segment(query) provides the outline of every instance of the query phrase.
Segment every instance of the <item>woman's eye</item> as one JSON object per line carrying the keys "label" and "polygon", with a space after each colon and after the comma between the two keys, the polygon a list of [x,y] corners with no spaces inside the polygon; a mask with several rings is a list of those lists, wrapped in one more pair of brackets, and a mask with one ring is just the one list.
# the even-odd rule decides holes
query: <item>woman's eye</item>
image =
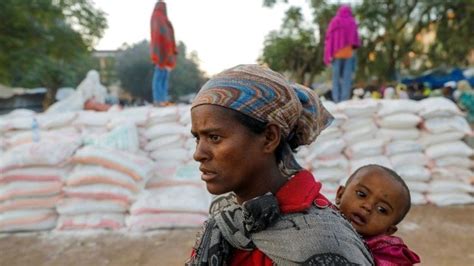
{"label": "woman's eye", "polygon": [[220,139],[220,136],[216,135],[209,135],[209,139],[213,142],[216,142],[220,141],[221,137]]}
{"label": "woman's eye", "polygon": [[364,192],[360,191],[356,191],[357,196],[361,197],[365,197],[366,195]]}
{"label": "woman's eye", "polygon": [[381,206],[377,207],[377,209],[380,213],[385,214],[387,213],[387,209]]}

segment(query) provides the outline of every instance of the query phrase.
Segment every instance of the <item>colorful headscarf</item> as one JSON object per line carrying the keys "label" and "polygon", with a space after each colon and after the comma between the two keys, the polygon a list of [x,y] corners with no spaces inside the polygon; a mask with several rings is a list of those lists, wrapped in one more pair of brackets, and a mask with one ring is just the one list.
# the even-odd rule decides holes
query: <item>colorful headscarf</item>
{"label": "colorful headscarf", "polygon": [[350,45],[354,48],[360,47],[360,41],[357,29],[357,25],[355,20],[352,14],[352,11],[350,7],[346,5],[342,5],[338,10],[336,15],[331,19],[330,23],[326,32],[325,41],[324,64],[329,65],[335,54],[341,49]]}
{"label": "colorful headscarf", "polygon": [[160,1],[156,3],[152,16],[151,21],[151,42],[150,46],[151,58],[154,64],[162,68],[174,68],[176,64],[176,60],[177,50],[174,35],[174,30],[172,25],[167,16],[166,5],[164,2]]}
{"label": "colorful headscarf", "polygon": [[[201,89],[192,104],[192,108],[205,104],[219,105],[242,113],[261,122],[277,124],[281,129],[282,136],[289,143],[293,143],[297,146],[311,144],[323,129],[327,127],[333,119],[329,112],[323,107],[317,94],[313,91],[299,84],[291,83],[282,75],[266,67],[255,65],[239,65],[218,74],[208,81]],[[282,172],[288,175],[298,171],[302,168],[297,165],[289,146],[284,148]]]}

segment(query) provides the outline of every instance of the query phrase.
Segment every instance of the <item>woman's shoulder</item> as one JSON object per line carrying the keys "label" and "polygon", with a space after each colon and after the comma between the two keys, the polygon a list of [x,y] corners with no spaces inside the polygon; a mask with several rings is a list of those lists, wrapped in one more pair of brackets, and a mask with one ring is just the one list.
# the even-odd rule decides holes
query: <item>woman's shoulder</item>
{"label": "woman's shoulder", "polygon": [[271,259],[278,263],[279,253],[267,253],[268,250],[274,250],[273,244],[280,241],[268,241],[269,237],[274,240],[279,239],[291,246],[291,256],[299,259],[304,258],[301,262],[309,262],[313,263],[332,260],[336,260],[348,265],[371,265],[372,261],[372,257],[362,239],[345,219],[340,215],[338,211],[328,207],[318,207],[315,204],[304,212],[284,214],[273,224],[265,230],[261,232],[253,234],[252,239],[258,248],[265,252]]}

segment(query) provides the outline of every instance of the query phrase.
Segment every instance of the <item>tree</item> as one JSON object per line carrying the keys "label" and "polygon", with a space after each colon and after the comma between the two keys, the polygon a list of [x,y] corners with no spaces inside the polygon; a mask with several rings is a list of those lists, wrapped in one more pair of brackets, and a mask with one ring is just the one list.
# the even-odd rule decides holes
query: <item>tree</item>
{"label": "tree", "polygon": [[474,8],[472,1],[448,0],[402,0],[398,1],[388,0],[380,1],[375,6],[371,1],[365,0],[356,10],[360,24],[360,29],[363,35],[363,44],[359,52],[360,62],[359,77],[366,77],[374,74],[385,80],[394,80],[400,71],[411,72],[420,72],[437,65],[444,64],[459,66],[467,66],[467,55],[473,49],[474,37],[471,32],[474,21]]}
{"label": "tree", "polygon": [[[313,9],[313,20],[316,27],[310,27],[305,25],[300,8],[294,7],[290,7],[287,11],[281,28],[279,32],[272,31],[266,38],[262,55],[260,61],[267,64],[274,70],[289,73],[290,77],[297,82],[305,84],[311,84],[315,76],[324,70],[323,58],[324,50],[324,37],[326,28],[335,10],[335,6],[328,4],[322,0],[312,0],[311,5],[317,7]],[[276,0],[264,0],[264,5],[271,7],[279,1]]]}
{"label": "tree", "polygon": [[205,83],[207,79],[204,74],[199,68],[199,60],[198,56],[196,52],[192,52],[188,57],[187,55],[187,50],[185,44],[182,42],[178,42],[178,52],[177,65],[175,69],[171,72],[170,77],[170,94],[172,98],[176,100],[180,96],[196,92],[198,92],[201,86]]}
{"label": "tree", "polygon": [[[305,80],[312,80],[314,76],[322,69],[320,65],[313,63],[317,59],[318,51],[321,47],[316,45],[313,30],[302,26],[303,19],[300,8],[292,7],[286,12],[286,17],[280,31],[271,32],[266,38],[264,45],[263,54],[259,60],[264,63],[268,64],[273,70],[289,73],[292,79],[300,83],[306,83]],[[304,78],[309,74],[309,78]]]}
{"label": "tree", "polygon": [[93,66],[93,61],[90,56],[90,52],[95,41],[101,37],[106,27],[106,20],[103,12],[94,8],[91,0],[1,0],[0,5],[0,16],[2,20],[0,27],[0,82],[13,86],[32,87],[43,86],[49,89],[44,103],[45,107],[52,103],[57,90],[61,86],[75,86],[84,77],[87,70]]}
{"label": "tree", "polygon": [[134,96],[151,102],[152,98],[151,84],[153,76],[153,67],[150,61],[149,54],[149,43],[145,40],[126,48],[120,52],[116,62],[117,72],[122,88]]}
{"label": "tree", "polygon": [[[123,50],[117,60],[117,71],[123,88],[134,96],[148,101],[152,103],[152,89],[153,67],[149,54],[149,49],[150,45],[148,41],[143,41]],[[177,100],[179,96],[198,91],[201,86],[205,81],[204,73],[199,68],[197,55],[193,52],[188,58],[186,55],[186,47],[184,43],[178,42],[178,55],[176,68],[170,73],[169,90],[170,97],[174,100]]]}
{"label": "tree", "polygon": [[[418,73],[431,68],[442,65],[455,66],[467,66],[468,54],[474,50],[474,36],[471,32],[474,21],[474,7],[472,0],[380,0],[375,3],[371,0],[365,0],[360,4],[354,4],[353,9],[359,24],[359,30],[363,44],[357,51],[357,79],[365,81],[374,76],[383,81],[397,80],[399,73]],[[314,21],[319,33],[315,35],[318,54],[312,64],[320,64],[323,56],[323,42],[327,26],[331,18],[335,15],[338,5],[330,4],[323,0],[310,0],[310,6],[313,10]],[[286,0],[263,0],[264,5],[271,7],[278,2],[290,2]],[[276,41],[266,42],[265,46],[273,45]],[[293,72],[298,70],[294,67],[289,67]],[[285,54],[285,50],[281,49],[281,53]],[[295,51],[300,46],[294,46]]]}

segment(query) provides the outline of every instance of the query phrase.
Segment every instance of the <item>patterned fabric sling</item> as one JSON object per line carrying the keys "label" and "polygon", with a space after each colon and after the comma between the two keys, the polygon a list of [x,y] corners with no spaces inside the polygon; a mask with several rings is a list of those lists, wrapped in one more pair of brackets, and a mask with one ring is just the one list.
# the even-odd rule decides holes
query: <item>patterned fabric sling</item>
{"label": "patterned fabric sling", "polygon": [[348,222],[341,218],[337,211],[330,208],[311,208],[305,213],[280,214],[277,199],[270,193],[245,202],[242,206],[238,205],[233,194],[227,194],[216,197],[211,207],[211,218],[205,223],[204,228],[195,245],[196,255],[185,265],[228,265],[226,261],[230,258],[232,249],[251,250],[257,248],[263,252],[277,265],[369,265],[372,260],[371,256]]}

